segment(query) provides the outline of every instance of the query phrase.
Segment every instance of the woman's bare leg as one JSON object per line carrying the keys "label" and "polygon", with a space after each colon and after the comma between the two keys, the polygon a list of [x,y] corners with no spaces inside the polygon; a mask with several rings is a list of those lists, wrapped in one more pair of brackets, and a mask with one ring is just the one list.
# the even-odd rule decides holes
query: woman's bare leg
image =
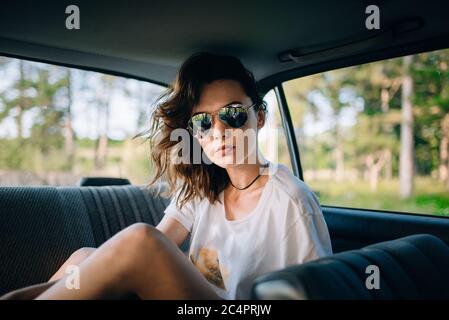
{"label": "woman's bare leg", "polygon": [[57,282],[55,281],[51,281],[53,282],[46,282],[33,285],[18,289],[12,291],[7,293],[0,297],[0,300],[31,300],[36,298],[37,297]]}
{"label": "woman's bare leg", "polygon": [[79,265],[80,285],[79,289],[68,289],[63,278],[40,295],[37,299],[82,299],[119,298],[134,293],[143,299],[219,299],[207,281],[172,241],[155,228],[143,223],[137,223],[123,230],[110,239],[97,249],[85,260]]}
{"label": "woman's bare leg", "polygon": [[96,249],[91,247],[84,247],[79,249],[72,253],[72,254],[49,280],[49,282],[54,282],[52,281],[58,280],[64,277],[66,274],[67,267],[74,265],[78,265],[80,264],[90,256]]}
{"label": "woman's bare leg", "polygon": [[86,247],[77,250],[72,254],[58,270],[49,280],[48,282],[36,284],[15,290],[8,293],[0,297],[0,300],[28,300],[33,299],[37,297],[56,283],[60,279],[66,276],[66,271],[68,266],[74,265],[78,265],[94,252],[95,248],[90,248]]}

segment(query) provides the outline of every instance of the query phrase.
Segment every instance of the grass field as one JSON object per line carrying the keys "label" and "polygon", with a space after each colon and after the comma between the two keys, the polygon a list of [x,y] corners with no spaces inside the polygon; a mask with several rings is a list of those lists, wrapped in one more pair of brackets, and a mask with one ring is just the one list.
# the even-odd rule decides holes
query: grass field
{"label": "grass field", "polygon": [[368,183],[363,181],[353,182],[317,181],[306,181],[307,183],[318,196],[322,205],[369,209],[394,211],[435,215],[444,216],[449,216],[449,190],[440,182],[429,177],[415,177],[414,194],[410,199],[401,199],[399,196],[399,183],[398,179],[380,182],[377,191],[372,192],[369,187]]}

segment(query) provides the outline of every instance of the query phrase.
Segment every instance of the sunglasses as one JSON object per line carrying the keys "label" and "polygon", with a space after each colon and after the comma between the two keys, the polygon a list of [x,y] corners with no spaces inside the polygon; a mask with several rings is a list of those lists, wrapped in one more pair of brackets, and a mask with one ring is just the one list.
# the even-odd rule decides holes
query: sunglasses
{"label": "sunglasses", "polygon": [[257,106],[257,104],[249,105],[251,106],[246,107],[242,104],[238,103],[232,103],[234,104],[227,105],[221,108],[217,111],[213,113],[202,112],[194,114],[189,120],[187,128],[192,135],[195,136],[199,134],[203,134],[212,127],[213,119],[213,115],[218,114],[218,119],[224,124],[229,127],[234,128],[239,128],[243,126],[246,122],[248,118],[248,110],[253,107]]}

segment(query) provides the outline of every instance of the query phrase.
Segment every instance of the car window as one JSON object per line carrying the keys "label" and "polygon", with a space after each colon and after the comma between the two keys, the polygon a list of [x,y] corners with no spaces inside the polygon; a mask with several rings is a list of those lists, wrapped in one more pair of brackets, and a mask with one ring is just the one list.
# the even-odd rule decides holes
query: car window
{"label": "car window", "polygon": [[259,147],[263,155],[270,161],[286,165],[291,171],[292,169],[290,155],[285,134],[284,131],[278,102],[274,90],[270,90],[264,97],[263,99],[267,104],[267,109],[265,125],[260,131],[258,137]]}
{"label": "car window", "polygon": [[449,50],[445,49],[375,62],[321,73],[289,81],[283,84],[297,137],[305,180],[319,196],[322,204],[333,206],[442,215],[449,215]]}
{"label": "car window", "polygon": [[147,125],[152,103],[163,91],[164,87],[152,83],[94,72],[4,57],[0,57],[0,137],[0,185],[74,185],[82,176],[107,176],[128,178],[132,183],[139,184],[145,183],[150,176],[147,145],[140,140],[131,138]]}

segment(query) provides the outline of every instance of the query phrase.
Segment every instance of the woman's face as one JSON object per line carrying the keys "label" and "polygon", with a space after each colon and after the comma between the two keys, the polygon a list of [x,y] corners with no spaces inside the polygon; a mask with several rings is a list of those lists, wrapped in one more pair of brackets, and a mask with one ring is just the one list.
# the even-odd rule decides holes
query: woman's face
{"label": "woman's face", "polygon": [[202,148],[210,160],[217,165],[225,169],[234,166],[245,163],[255,163],[258,151],[257,146],[257,130],[263,126],[265,119],[265,115],[262,110],[257,111],[253,108],[248,109],[248,118],[245,124],[240,128],[236,129],[227,126],[218,119],[217,111],[222,107],[234,103],[240,103],[246,108],[252,105],[253,101],[247,96],[239,82],[232,80],[216,80],[209,84],[205,85],[201,93],[199,104],[193,108],[193,113],[203,112],[212,113],[213,117],[212,126],[206,135],[197,138]]}

